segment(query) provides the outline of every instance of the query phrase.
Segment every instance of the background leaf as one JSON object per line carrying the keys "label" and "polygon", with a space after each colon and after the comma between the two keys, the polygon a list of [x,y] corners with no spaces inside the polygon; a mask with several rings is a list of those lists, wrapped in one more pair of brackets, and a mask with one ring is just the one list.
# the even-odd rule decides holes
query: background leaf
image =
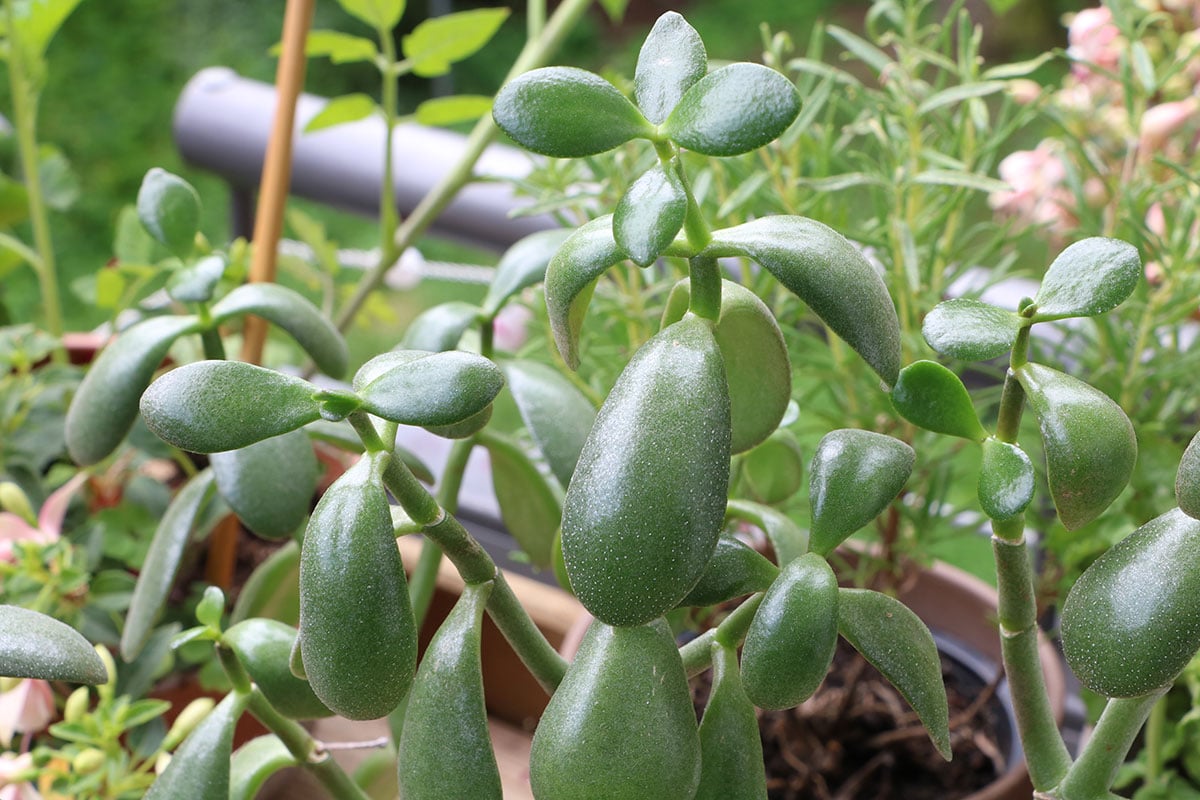
{"label": "background leaf", "polygon": [[493,36],[511,12],[506,8],[486,8],[451,13],[427,19],[418,24],[411,34],[402,39],[403,54],[411,63],[413,72],[420,77],[435,77],[448,73],[452,64],[469,57],[482,48]]}
{"label": "background leaf", "polygon": [[304,128],[304,133],[311,133],[345,123],[354,122],[367,118],[377,110],[378,106],[370,96],[360,93],[356,93],[333,98],[327,102],[321,110],[308,121]]}

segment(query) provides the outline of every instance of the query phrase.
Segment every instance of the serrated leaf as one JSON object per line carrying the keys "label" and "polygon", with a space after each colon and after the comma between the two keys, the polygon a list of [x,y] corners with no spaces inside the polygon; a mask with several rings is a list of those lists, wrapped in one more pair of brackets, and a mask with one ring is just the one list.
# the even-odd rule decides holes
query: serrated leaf
{"label": "serrated leaf", "polygon": [[523,422],[556,478],[564,488],[568,486],[584,443],[595,421],[596,409],[577,387],[555,369],[539,362],[517,360],[503,362],[501,366]]}
{"label": "serrated leaf", "polygon": [[1022,514],[1032,499],[1034,488],[1034,469],[1028,456],[1018,446],[989,437],[982,444],[982,459],[978,489],[978,496],[982,510],[990,519],[1004,521]]}
{"label": "serrated leaf", "polygon": [[492,107],[492,97],[484,95],[453,95],[430,99],[419,104],[414,113],[415,121],[422,125],[435,126],[448,126],[468,122],[473,122],[489,114]]}
{"label": "serrated leaf", "polygon": [[635,70],[634,93],[638,105],[648,120],[657,125],[665,121],[686,92],[707,73],[708,62],[704,45],[699,35],[680,14],[670,11],[660,16],[642,45]]}
{"label": "serrated leaf", "polygon": [[402,349],[435,352],[441,352],[455,349],[466,330],[479,321],[483,312],[479,306],[460,301],[451,301],[431,307],[419,314],[407,328],[400,344]]}
{"label": "serrated leaf", "polygon": [[838,632],[899,691],[917,713],[937,750],[947,762],[951,757],[949,735],[948,704],[936,645],[927,627],[913,612],[897,600],[881,593],[869,590],[841,588],[838,594]]}
{"label": "serrated leaf", "polygon": [[516,294],[526,288],[544,281],[548,265],[555,254],[573,231],[567,229],[557,229],[537,232],[524,237],[507,249],[496,266],[495,274],[481,305],[486,315],[493,316]]}
{"label": "serrated leaf", "polygon": [[1132,425],[1122,409],[1104,393],[1075,378],[1043,365],[1028,363],[1014,370],[1039,421],[1046,458],[1049,487],[1061,521],[1068,530],[1075,530],[1101,514],[1121,492],[1129,481],[1137,456],[1137,441]]}
{"label": "serrated leaf", "polygon": [[[328,57],[333,64],[343,64],[374,60],[378,52],[375,42],[369,39],[333,30],[314,30],[309,32],[306,40],[305,53],[309,57]],[[281,48],[278,45],[271,50],[272,55],[278,55]]]}
{"label": "serrated leaf", "polygon": [[687,210],[687,195],[672,161],[667,167],[657,164],[637,179],[627,190],[617,205],[613,218],[612,231],[616,243],[639,266],[646,267],[653,263],[671,243],[682,228]]}
{"label": "serrated leaf", "polygon": [[271,775],[285,768],[298,765],[297,761],[278,737],[272,734],[268,734],[254,738],[240,747],[233,754],[231,765],[230,790],[229,800],[253,800]]}
{"label": "serrated leaf", "polygon": [[160,168],[152,168],[144,178],[137,197],[137,212],[140,220],[148,232],[175,255],[185,257],[192,253],[199,228],[201,208],[199,196],[194,188],[181,178]]}
{"label": "serrated leaf", "polygon": [[145,800],[177,800],[184,797],[194,800],[228,800],[230,789],[230,766],[234,728],[247,702],[248,696],[236,692],[228,695],[202,720],[173,755],[167,767],[146,793]]}
{"label": "serrated leaf", "polygon": [[382,418],[403,424],[422,426],[446,426],[461,422],[481,412],[488,407],[503,386],[503,376],[494,364],[481,356],[460,351],[433,353],[418,351],[393,351],[376,357],[363,366],[355,378],[355,388],[365,410]]}
{"label": "serrated leaf", "polygon": [[237,450],[213,453],[209,459],[220,495],[249,530],[264,538],[279,539],[294,533],[308,515],[320,470],[311,441],[304,431],[294,430],[280,436],[269,438]]}
{"label": "serrated leaf", "polygon": [[770,142],[784,132],[800,111],[800,98],[793,84],[782,74],[761,65],[737,62],[710,73],[690,88],[663,124],[663,132],[684,148],[710,156],[733,156],[752,151]]}
{"label": "serrated leaf", "polygon": [[981,441],[988,436],[979,421],[968,392],[960,379],[950,370],[937,362],[922,360],[909,365],[902,370],[891,394],[893,406],[906,419],[921,428],[974,441]]}
{"label": "serrated leaf", "polygon": [[487,450],[490,458],[493,485],[502,518],[506,528],[536,567],[543,568],[550,566],[553,543],[561,520],[561,496],[515,440],[496,433],[480,435],[480,442]]}
{"label": "serrated leaf", "polygon": [[1124,241],[1100,237],[1091,237],[1070,245],[1057,256],[1048,269],[1034,300],[1037,307],[1034,322],[1082,316],[1095,316],[1114,308],[1130,296],[1142,274],[1141,262],[1137,249]]}
{"label": "serrated leaf", "polygon": [[389,31],[397,25],[404,12],[406,5],[405,0],[337,0],[339,5],[348,13],[370,26],[380,31]]}
{"label": "serrated leaf", "polygon": [[260,316],[288,333],[305,351],[327,376],[341,378],[348,368],[349,358],[348,349],[344,339],[333,324],[306,298],[293,290],[275,283],[258,282],[239,286],[211,307],[211,313],[215,323],[221,324],[234,317],[249,314]]}
{"label": "serrated leaf", "polygon": [[596,280],[611,266],[623,260],[626,256],[614,239],[612,228],[613,216],[607,215],[591,221],[579,228],[565,241],[551,260],[546,270],[545,289],[548,316],[557,348],[569,367],[575,369],[579,366],[578,338]]}
{"label": "serrated leaf", "polygon": [[654,135],[653,126],[643,117],[640,111],[609,82],[590,72],[570,67],[548,67],[527,72],[505,85],[496,97],[492,113],[497,125],[514,140],[533,152],[549,156],[568,158],[592,155],[607,151],[638,137],[648,138]]}
{"label": "serrated leaf", "polygon": [[345,123],[354,122],[364,119],[372,115],[378,109],[378,105],[370,96],[360,93],[354,93],[333,98],[329,100],[317,114],[310,118],[303,129],[305,133],[311,133]]}
{"label": "serrated leaf", "polygon": [[0,676],[8,677],[66,681],[96,685],[106,683],[109,678],[104,664],[89,641],[70,626],[44,614],[12,605],[0,605]]}
{"label": "serrated leaf", "polygon": [[508,8],[486,8],[451,13],[429,18],[417,25],[412,34],[405,36],[402,41],[403,54],[411,62],[413,73],[421,77],[435,77],[448,73],[452,64],[465,59],[476,53],[491,39],[510,13]]}
{"label": "serrated leaf", "polygon": [[306,381],[242,362],[212,360],[188,364],[167,373],[152,384],[142,396],[141,409],[149,428],[166,441],[189,452],[210,453],[236,449],[298,428],[320,417],[320,405],[316,398],[317,388]]}
{"label": "serrated leaf", "polygon": [[930,347],[942,355],[967,361],[984,361],[999,357],[1010,351],[1023,324],[1022,319],[1016,314],[978,300],[959,298],[940,303],[929,312],[923,323],[922,332]]}
{"label": "serrated leaf", "polygon": [[898,317],[884,282],[858,248],[828,226],[807,218],[791,216],[769,216],[731,228],[715,231],[711,243],[701,254],[709,257],[742,256],[758,262],[817,313],[827,325],[856,351],[888,385],[894,384],[900,368],[900,337]]}

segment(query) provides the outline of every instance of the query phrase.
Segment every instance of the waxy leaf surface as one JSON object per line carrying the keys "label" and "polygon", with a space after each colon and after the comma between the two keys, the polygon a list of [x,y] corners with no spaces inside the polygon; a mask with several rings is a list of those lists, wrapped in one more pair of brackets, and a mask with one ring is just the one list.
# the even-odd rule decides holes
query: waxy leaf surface
{"label": "waxy leaf surface", "polygon": [[978,496],[982,510],[991,519],[1006,520],[1017,516],[1023,512],[1032,499],[1034,488],[1034,469],[1028,455],[1017,446],[988,437],[982,444],[982,458],[978,490]]}
{"label": "waxy leaf surface", "polygon": [[736,650],[713,643],[712,648],[713,677],[711,690],[699,729],[701,745],[701,779],[695,800],[765,800],[767,793],[761,738],[755,709],[741,683]]}
{"label": "waxy leaf surface", "polygon": [[259,282],[239,286],[214,305],[211,309],[215,323],[220,324],[234,317],[251,314],[261,317],[290,334],[326,375],[340,379],[347,371],[349,360],[348,349],[344,339],[333,324],[306,298],[295,291],[274,283]]}
{"label": "waxy leaf surface", "polygon": [[550,565],[553,544],[561,519],[561,491],[552,485],[552,479],[542,474],[516,440],[498,433],[482,434],[480,442],[488,451],[494,490],[505,527],[534,565],[540,568]]}
{"label": "waxy leaf surface", "polygon": [[177,800],[184,797],[196,800],[229,800],[231,763],[234,728],[246,704],[246,696],[231,692],[200,722],[175,752],[166,768],[146,793],[145,800]]}
{"label": "waxy leaf surface", "polygon": [[1200,433],[1191,440],[1180,462],[1176,479],[1175,489],[1178,506],[1191,517],[1200,518]]}
{"label": "waxy leaf surface", "polygon": [[1050,265],[1034,298],[1037,309],[1034,321],[1098,315],[1114,308],[1131,295],[1143,271],[1137,248],[1121,240],[1098,237],[1092,237],[1070,244]]}
{"label": "waxy leaf surface", "polygon": [[634,83],[634,98],[648,121],[658,125],[665,121],[687,91],[706,74],[708,65],[705,47],[699,35],[679,13],[668,11],[659,17],[642,45],[635,70]]}
{"label": "waxy leaf surface", "polygon": [[239,449],[211,454],[210,463],[221,496],[247,528],[259,536],[270,539],[279,539],[294,533],[307,517],[316,488],[320,470],[311,441],[304,431],[296,430]]}
{"label": "waxy leaf surface", "polygon": [[627,190],[616,207],[613,219],[613,233],[615,241],[636,264],[645,267],[651,265],[674,239],[682,228],[687,210],[687,198],[683,185],[675,171],[674,160],[665,167],[659,163],[639,177]]}
{"label": "waxy leaf surface", "polygon": [[595,283],[606,270],[627,257],[615,241],[612,228],[613,216],[607,215],[595,219],[580,227],[566,240],[552,259],[546,271],[545,290],[548,315],[557,348],[569,367],[575,370],[579,366],[578,338]]}
{"label": "waxy leaf surface", "polygon": [[224,632],[222,640],[234,651],[256,685],[275,709],[291,719],[304,720],[328,717],[334,714],[317,697],[307,682],[293,675],[288,665],[298,634],[295,628],[278,620],[255,618],[239,622]]}
{"label": "waxy leaf surface", "polygon": [[775,508],[743,500],[734,499],[729,501],[727,508],[727,517],[747,521],[761,529],[766,536],[775,552],[775,563],[786,564],[809,551],[809,532],[799,526],[788,516]]}
{"label": "waxy leaf surface", "polygon": [[144,178],[137,197],[136,206],[138,217],[147,231],[174,254],[185,258],[193,251],[199,226],[201,209],[199,196],[194,188],[180,177],[156,167],[150,170]]}
{"label": "waxy leaf surface", "polygon": [[569,484],[584,444],[596,418],[596,410],[586,396],[569,380],[552,367],[535,361],[515,360],[504,362],[500,365],[523,422],[552,472],[564,488]]}
{"label": "waxy leaf surface", "polygon": [[799,95],[790,80],[780,73],[761,65],[748,63],[735,63],[716,70],[695,83],[683,96],[663,124],[664,132],[678,144],[692,151],[712,156],[733,156],[752,151],[770,142],[783,133],[800,112]]}
{"label": "waxy leaf surface", "polygon": [[234,752],[231,763],[230,788],[229,800],[255,800],[260,790],[271,776],[282,769],[299,765],[295,758],[279,738],[272,734],[257,737],[242,745]]}
{"label": "waxy leaf surface", "polygon": [[682,606],[705,607],[767,589],[779,574],[779,569],[756,550],[730,535],[721,535],[713,554],[698,583],[681,602]]}
{"label": "waxy leaf surface", "polygon": [[459,301],[452,301],[431,307],[419,314],[407,328],[400,344],[401,349],[434,352],[442,352],[456,349],[464,333],[479,321],[482,315],[480,307],[470,303]]}
{"label": "waxy leaf surface", "polygon": [[449,426],[463,421],[485,410],[492,402],[503,386],[503,376],[497,367],[487,359],[477,355],[460,351],[429,353],[417,351],[395,351],[373,358],[356,375],[355,388],[365,410],[382,418],[403,424],[422,426]]}
{"label": "waxy leaf surface", "polygon": [[981,442],[987,435],[979,421],[967,390],[956,374],[937,362],[924,360],[912,363],[902,370],[892,392],[891,399],[894,407],[906,419],[920,428]]}
{"label": "waxy leaf surface", "polygon": [[497,265],[495,273],[481,306],[488,316],[493,316],[516,294],[526,288],[543,282],[549,262],[571,233],[570,229],[557,229],[537,232],[524,237],[506,250]]}
{"label": "waxy leaf surface", "polygon": [[930,347],[943,356],[969,361],[985,361],[1002,356],[1011,350],[1022,324],[1021,318],[1016,314],[978,300],[959,298],[940,303],[929,312],[922,325],[922,332]]}
{"label": "waxy leaf surface", "polygon": [[759,502],[773,504],[782,502],[800,490],[803,485],[803,455],[795,435],[789,429],[780,429],[771,434],[766,440],[745,454],[741,460],[741,474],[751,495]]}
{"label": "waxy leaf surface", "polygon": [[104,664],[89,641],[72,627],[44,614],[13,605],[0,605],[0,676],[4,677],[58,680],[95,685],[106,683],[109,678]]}

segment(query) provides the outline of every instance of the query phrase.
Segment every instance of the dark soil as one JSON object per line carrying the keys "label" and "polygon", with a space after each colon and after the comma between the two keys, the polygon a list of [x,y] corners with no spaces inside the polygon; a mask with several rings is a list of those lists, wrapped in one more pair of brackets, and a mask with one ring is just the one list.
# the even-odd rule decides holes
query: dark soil
{"label": "dark soil", "polygon": [[[943,655],[942,662],[949,703],[953,760],[947,763],[938,755],[915,713],[898,692],[845,642],[840,641],[832,669],[818,693],[797,708],[780,711],[758,710],[770,800],[952,800],[965,797],[996,779],[1004,771],[1008,724],[995,692],[996,682],[988,683]],[[710,688],[711,671],[694,679],[691,689],[699,718]]]}

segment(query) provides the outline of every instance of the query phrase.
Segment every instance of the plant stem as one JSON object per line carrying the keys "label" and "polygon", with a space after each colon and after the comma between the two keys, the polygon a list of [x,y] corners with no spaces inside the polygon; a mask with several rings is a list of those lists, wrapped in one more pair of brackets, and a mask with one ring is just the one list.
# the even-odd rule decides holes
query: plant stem
{"label": "plant stem", "polygon": [[[393,238],[384,244],[379,261],[360,281],[354,294],[342,309],[336,321],[339,331],[346,331],[369,295],[381,285],[385,274],[399,255],[421,235],[468,181],[472,180],[474,167],[487,145],[494,140],[498,130],[488,114],[479,120],[469,135],[459,161],[421,201],[405,221],[399,225]],[[526,43],[508,75],[506,81],[530,69],[543,65],[587,9],[592,0],[562,0],[537,39]]]}
{"label": "plant stem", "polygon": [[1161,777],[1165,760],[1164,745],[1165,730],[1167,722],[1166,707],[1166,699],[1164,694],[1155,704],[1146,723],[1145,740],[1146,762],[1145,784],[1154,785]]}
{"label": "plant stem", "polygon": [[744,638],[755,613],[763,598],[761,591],[747,599],[732,612],[715,628],[709,629],[681,647],[679,651],[689,678],[701,673],[711,665],[711,646],[714,642],[729,647],[736,647]]}
{"label": "plant stem", "polygon": [[1139,730],[1166,688],[1141,697],[1110,699],[1082,753],[1058,786],[1056,796],[1064,800],[1091,800],[1110,797],[1109,789]]}
{"label": "plant stem", "polygon": [[721,275],[716,257],[695,256],[689,259],[690,277],[690,311],[698,316],[715,322],[719,318],[721,307]]}
{"label": "plant stem", "polygon": [[[424,621],[436,586],[436,580],[443,553],[438,543],[427,536],[423,541],[421,553],[409,584],[410,599],[418,629]],[[473,438],[454,441],[443,470],[437,497],[439,505],[450,514],[457,513],[458,499],[466,466],[474,444]]]}
{"label": "plant stem", "polygon": [[[394,164],[393,144],[394,140],[394,130],[398,120],[398,96],[397,77],[390,68],[398,61],[392,31],[382,29],[378,31],[383,58],[387,68],[381,70],[382,81],[381,92],[381,99],[385,124],[385,139],[382,183],[380,191],[380,219],[381,251],[386,251],[394,240],[400,221],[396,205],[395,188],[393,184]],[[396,254],[403,251],[402,247]]]}

